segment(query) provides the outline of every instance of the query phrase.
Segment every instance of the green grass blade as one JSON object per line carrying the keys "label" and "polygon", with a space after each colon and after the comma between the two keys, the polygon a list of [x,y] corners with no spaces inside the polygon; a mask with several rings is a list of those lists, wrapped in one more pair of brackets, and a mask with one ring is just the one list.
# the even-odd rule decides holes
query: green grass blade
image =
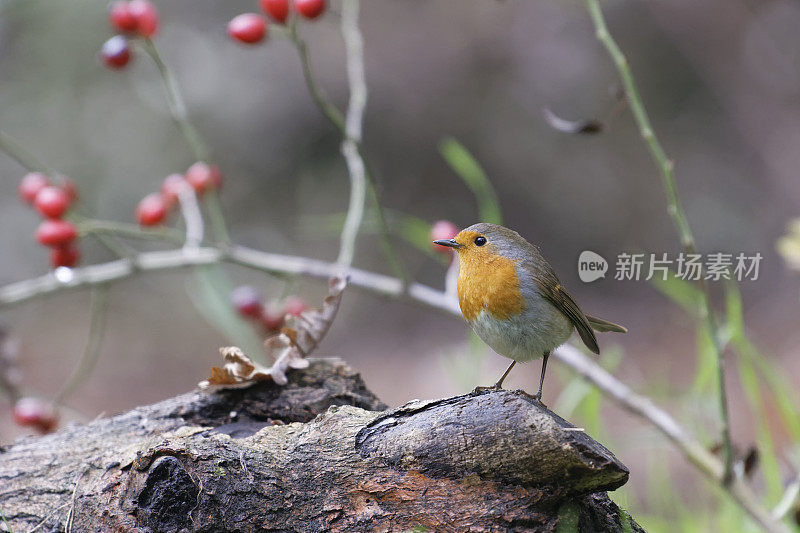
{"label": "green grass blade", "polygon": [[474,195],[478,204],[480,221],[498,224],[502,224],[502,214],[496,192],[484,171],[477,161],[461,143],[452,137],[447,137],[440,142],[439,149],[442,156],[451,168],[464,182]]}

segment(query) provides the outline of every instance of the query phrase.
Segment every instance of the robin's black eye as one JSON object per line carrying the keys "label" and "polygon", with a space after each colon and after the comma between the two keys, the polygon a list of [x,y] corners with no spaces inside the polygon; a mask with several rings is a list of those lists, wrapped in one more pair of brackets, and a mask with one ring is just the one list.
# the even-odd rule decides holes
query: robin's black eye
{"label": "robin's black eye", "polygon": [[482,236],[477,236],[474,241],[475,245],[480,246],[482,246],[486,244],[487,243],[487,239],[486,238]]}

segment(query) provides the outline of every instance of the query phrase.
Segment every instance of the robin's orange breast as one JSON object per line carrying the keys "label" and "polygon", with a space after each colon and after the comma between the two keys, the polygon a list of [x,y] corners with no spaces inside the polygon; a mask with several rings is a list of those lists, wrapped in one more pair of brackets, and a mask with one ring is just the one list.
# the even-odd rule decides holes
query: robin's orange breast
{"label": "robin's orange breast", "polygon": [[520,290],[520,285],[514,261],[497,254],[460,254],[461,262],[458,283],[459,304],[463,315],[467,321],[473,322],[484,309],[498,319],[506,319],[525,310],[526,302]]}

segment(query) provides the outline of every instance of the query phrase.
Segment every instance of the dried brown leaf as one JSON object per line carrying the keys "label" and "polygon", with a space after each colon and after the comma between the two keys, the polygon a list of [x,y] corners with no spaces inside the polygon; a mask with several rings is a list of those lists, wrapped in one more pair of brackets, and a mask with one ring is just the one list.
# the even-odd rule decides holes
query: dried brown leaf
{"label": "dried brown leaf", "polygon": [[219,348],[225,362],[223,368],[212,367],[210,378],[198,384],[201,389],[238,387],[247,385],[254,381],[272,379],[276,384],[285,385],[287,381],[286,373],[289,368],[298,369],[308,368],[309,363],[304,357],[314,350],[329,329],[338,310],[342,294],[347,284],[346,278],[332,278],[329,282],[329,290],[321,308],[304,310],[299,316],[291,316],[286,319],[287,326],[282,329],[280,333],[266,339],[264,345],[274,362],[271,367],[265,367],[253,361],[237,347],[229,347]]}

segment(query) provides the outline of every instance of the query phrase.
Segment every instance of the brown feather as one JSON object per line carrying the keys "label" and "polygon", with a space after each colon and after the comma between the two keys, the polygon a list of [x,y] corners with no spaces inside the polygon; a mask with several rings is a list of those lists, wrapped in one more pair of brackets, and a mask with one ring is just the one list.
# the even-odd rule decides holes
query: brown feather
{"label": "brown feather", "polygon": [[627,333],[627,328],[618,324],[596,317],[588,315],[585,315],[587,320],[594,330],[600,332],[608,332]]}
{"label": "brown feather", "polygon": [[558,283],[554,285],[546,284],[540,282],[536,280],[544,297],[549,301],[572,322],[585,345],[594,353],[599,354],[599,348],[596,337],[592,328],[587,319],[572,296]]}

